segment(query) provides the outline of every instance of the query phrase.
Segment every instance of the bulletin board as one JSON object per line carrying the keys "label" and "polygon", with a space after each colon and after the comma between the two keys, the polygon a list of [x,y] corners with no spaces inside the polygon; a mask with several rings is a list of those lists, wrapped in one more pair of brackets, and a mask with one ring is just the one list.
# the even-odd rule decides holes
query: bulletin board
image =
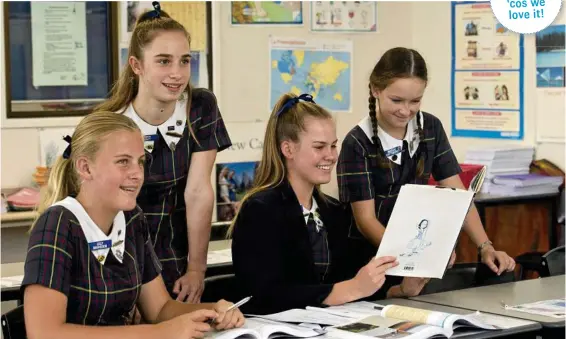
{"label": "bulletin board", "polygon": [[85,83],[81,85],[66,85],[34,86],[33,68],[32,2],[4,2],[4,17],[6,78],[7,118],[28,118],[74,116],[86,115],[97,104],[107,96],[118,74],[117,64],[113,61],[118,59],[117,54],[117,30],[116,5],[112,2],[83,2],[84,12],[81,25],[86,24],[86,41],[82,42],[86,45],[86,58],[87,62]]}

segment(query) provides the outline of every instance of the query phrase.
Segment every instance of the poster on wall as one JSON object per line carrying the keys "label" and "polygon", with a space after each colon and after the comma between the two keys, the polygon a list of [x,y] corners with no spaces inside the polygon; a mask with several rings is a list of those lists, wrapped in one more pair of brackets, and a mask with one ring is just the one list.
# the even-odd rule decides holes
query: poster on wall
{"label": "poster on wall", "polygon": [[62,138],[67,135],[72,136],[75,128],[44,128],[39,130],[40,154],[40,162],[41,166],[47,167],[51,167],[55,162],[58,156],[62,155],[64,150],[69,144]]}
{"label": "poster on wall", "polygon": [[303,10],[301,1],[231,1],[231,24],[236,25],[303,25]]}
{"label": "poster on wall", "polygon": [[311,4],[311,31],[318,32],[377,32],[377,2],[371,1],[313,1]]}
{"label": "poster on wall", "polygon": [[86,17],[86,4],[82,2],[63,2],[55,4],[48,2],[31,2],[31,29],[33,72],[32,81],[34,87],[47,86],[88,86],[87,50]]}
{"label": "poster on wall", "polygon": [[269,110],[270,112],[282,94],[291,92],[297,95],[304,93],[311,94],[316,102],[332,112],[351,112],[352,90],[353,44],[351,40],[332,40],[284,38],[270,37],[269,47],[270,51],[269,71],[270,77],[270,105]]}
{"label": "poster on wall", "polygon": [[452,4],[452,132],[452,136],[459,137],[493,138],[504,139],[522,139],[524,135],[523,76],[523,36],[509,31],[498,22],[494,15],[489,2],[460,2]]}
{"label": "poster on wall", "polygon": [[566,55],[566,26],[564,23],[564,19],[559,16],[555,23],[536,34],[536,112],[541,112],[537,116],[537,140],[547,142],[564,142],[566,139],[564,127],[565,123],[566,97],[565,79]]}
{"label": "poster on wall", "polygon": [[218,222],[227,221],[231,221],[234,217],[239,209],[241,200],[252,187],[257,167],[259,162],[254,161],[250,162],[216,163],[216,188],[217,202],[216,209]]}

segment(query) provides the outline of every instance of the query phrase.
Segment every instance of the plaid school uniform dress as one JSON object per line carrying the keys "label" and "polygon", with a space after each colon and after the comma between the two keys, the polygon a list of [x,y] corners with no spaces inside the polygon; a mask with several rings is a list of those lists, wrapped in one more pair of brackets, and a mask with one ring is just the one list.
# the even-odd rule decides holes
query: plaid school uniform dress
{"label": "plaid school uniform dress", "polygon": [[302,206],[303,212],[308,233],[313,257],[313,261],[317,275],[320,283],[324,283],[328,274],[331,263],[331,259],[328,241],[328,235],[327,230],[319,216],[318,207],[316,200],[313,197],[311,211]]}
{"label": "plaid school uniform dress", "polygon": [[[86,234],[92,235],[96,226],[90,217],[84,218],[86,212],[75,199],[69,197],[64,200],[67,204],[54,205],[47,209],[39,218],[30,235],[22,285],[22,293],[27,286],[37,284],[61,292],[67,297],[66,323],[89,325],[122,325],[131,324],[134,307],[139,297],[142,285],[147,283],[158,277],[160,270],[159,262],[149,241],[149,232],[141,209],[121,213],[115,218],[109,238],[116,239],[123,239],[122,243],[114,241],[103,257],[100,253],[105,251],[91,249]],[[74,207],[83,211],[77,214],[69,209]],[[97,240],[107,240],[103,236]]]}
{"label": "plaid school uniform dress", "polygon": [[207,90],[194,89],[189,119],[198,144],[190,134],[187,123],[186,100],[178,100],[172,117],[160,126],[152,126],[141,119],[130,105],[124,113],[136,122],[144,134],[146,153],[145,176],[144,183],[138,198],[138,203],[146,216],[154,249],[162,265],[162,275],[167,289],[172,297],[176,297],[172,291],[176,280],[186,273],[188,262],[188,246],[186,212],[185,206],[192,202],[185,202],[184,195],[192,154],[196,152],[215,150],[221,151],[232,145],[223,120],[216,103],[216,99],[213,93]]}
{"label": "plaid school uniform dress", "polygon": [[[378,135],[382,145],[380,150],[372,141],[373,131],[369,117],[364,119],[348,133],[343,142],[337,166],[337,177],[340,201],[347,203],[352,203],[357,201],[374,200],[376,217],[386,228],[402,184],[427,184],[430,174],[437,182],[462,172],[448,141],[446,134],[439,119],[429,113],[419,112],[424,135],[424,143],[420,143],[415,116],[409,123],[404,140],[395,139],[378,126]],[[362,263],[366,263],[376,253],[376,249],[366,241],[362,241],[359,247]],[[423,176],[419,178],[415,174],[421,150],[425,152],[425,159]],[[390,161],[390,168],[382,168],[378,165],[377,152]],[[351,227],[349,234],[351,239],[365,240],[356,227]]]}

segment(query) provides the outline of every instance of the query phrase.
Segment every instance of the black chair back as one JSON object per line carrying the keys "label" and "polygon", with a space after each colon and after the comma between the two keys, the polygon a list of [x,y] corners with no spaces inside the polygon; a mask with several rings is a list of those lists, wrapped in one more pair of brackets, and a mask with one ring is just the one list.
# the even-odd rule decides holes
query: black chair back
{"label": "black chair back", "polygon": [[442,279],[432,279],[422,290],[421,295],[444,292],[475,287],[491,285],[515,281],[514,272],[507,272],[503,273],[499,276],[486,265],[482,263],[457,263],[452,268],[448,269]]}
{"label": "black chair back", "polygon": [[3,337],[5,339],[23,339],[27,338],[25,325],[24,314],[24,307],[25,306],[21,305],[9,311],[1,316],[1,322]]}
{"label": "black chair back", "polygon": [[458,263],[446,271],[442,279],[433,279],[425,286],[421,292],[421,295],[457,290],[473,287],[473,286],[477,263]]}
{"label": "black chair back", "polygon": [[526,279],[530,271],[534,271],[541,277],[549,277],[549,276],[565,274],[565,266],[564,262],[565,258],[565,246],[560,246],[545,253],[539,252],[528,252],[520,255],[515,259],[516,263],[520,265],[521,273],[521,279]]}
{"label": "black chair back", "polygon": [[542,263],[546,268],[549,276],[561,275],[565,274],[565,246],[560,246],[550,251],[543,255],[543,259]]}

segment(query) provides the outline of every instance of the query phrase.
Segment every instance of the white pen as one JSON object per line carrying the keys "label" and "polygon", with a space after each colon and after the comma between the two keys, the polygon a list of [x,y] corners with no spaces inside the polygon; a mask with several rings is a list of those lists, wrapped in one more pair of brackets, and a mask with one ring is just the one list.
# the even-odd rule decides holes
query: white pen
{"label": "white pen", "polygon": [[[249,296],[245,298],[234,304],[224,311],[224,313],[225,313],[233,309],[241,306],[248,302],[252,297],[253,296]],[[208,324],[212,324],[215,320],[217,318],[211,318],[206,321]]]}

